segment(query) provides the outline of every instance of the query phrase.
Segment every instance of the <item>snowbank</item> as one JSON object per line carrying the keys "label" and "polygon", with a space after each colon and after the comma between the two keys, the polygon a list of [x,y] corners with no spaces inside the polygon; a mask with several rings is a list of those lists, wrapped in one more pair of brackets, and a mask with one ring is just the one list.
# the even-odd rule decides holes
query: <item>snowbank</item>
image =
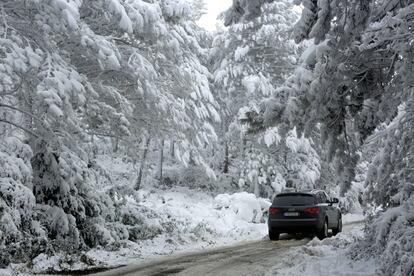
{"label": "snowbank", "polygon": [[245,192],[233,194],[222,194],[215,197],[209,196],[202,192],[197,192],[182,188],[174,190],[176,191],[152,192],[142,192],[143,200],[141,204],[153,210],[158,210],[161,217],[161,223],[167,222],[175,224],[169,236],[175,242],[182,240],[187,244],[193,244],[198,243],[198,249],[214,244],[220,245],[233,243],[238,241],[259,239],[267,234],[267,226],[262,214],[270,206],[270,202],[264,199],[260,199],[253,195]]}
{"label": "snowbank", "polygon": [[353,260],[349,251],[349,246],[358,242],[364,235],[361,225],[348,232],[343,232],[334,237],[328,238],[321,241],[317,238],[315,238],[305,245],[291,250],[285,254],[283,258],[274,262],[278,265],[274,265],[266,275],[289,275],[293,276],[310,275],[326,276],[331,275],[348,275],[373,276],[378,274],[375,271],[378,266],[374,259],[364,260]]}

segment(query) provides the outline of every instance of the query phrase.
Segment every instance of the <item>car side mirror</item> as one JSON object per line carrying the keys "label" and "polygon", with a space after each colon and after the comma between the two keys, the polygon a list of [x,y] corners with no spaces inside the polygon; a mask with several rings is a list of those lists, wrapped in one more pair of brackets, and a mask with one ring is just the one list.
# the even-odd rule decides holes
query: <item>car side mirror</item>
{"label": "car side mirror", "polygon": [[332,199],[331,203],[335,204],[339,203],[339,199],[337,198],[332,198]]}

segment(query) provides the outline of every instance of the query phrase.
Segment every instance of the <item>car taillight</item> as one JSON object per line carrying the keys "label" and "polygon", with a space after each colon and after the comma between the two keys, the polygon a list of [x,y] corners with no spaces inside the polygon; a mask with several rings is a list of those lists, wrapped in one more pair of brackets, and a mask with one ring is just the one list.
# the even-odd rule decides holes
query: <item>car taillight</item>
{"label": "car taillight", "polygon": [[270,215],[278,213],[280,210],[280,209],[272,207],[269,208],[269,213]]}
{"label": "car taillight", "polygon": [[318,207],[309,207],[311,208],[306,208],[305,207],[304,212],[311,214],[318,214],[320,212],[320,208]]}

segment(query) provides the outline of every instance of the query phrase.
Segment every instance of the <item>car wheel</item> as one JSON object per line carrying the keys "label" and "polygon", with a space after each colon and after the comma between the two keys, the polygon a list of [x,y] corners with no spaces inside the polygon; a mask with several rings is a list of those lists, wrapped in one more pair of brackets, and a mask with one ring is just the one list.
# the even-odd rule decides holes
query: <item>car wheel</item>
{"label": "car wheel", "polygon": [[332,231],[333,235],[336,235],[340,232],[342,232],[342,217],[340,217],[338,221],[338,225],[336,229],[335,227]]}
{"label": "car wheel", "polygon": [[272,240],[279,240],[279,236],[280,234],[276,232],[269,231],[269,239]]}
{"label": "car wheel", "polygon": [[318,238],[321,240],[327,237],[328,235],[328,221],[325,219],[323,226],[323,227],[318,235]]}

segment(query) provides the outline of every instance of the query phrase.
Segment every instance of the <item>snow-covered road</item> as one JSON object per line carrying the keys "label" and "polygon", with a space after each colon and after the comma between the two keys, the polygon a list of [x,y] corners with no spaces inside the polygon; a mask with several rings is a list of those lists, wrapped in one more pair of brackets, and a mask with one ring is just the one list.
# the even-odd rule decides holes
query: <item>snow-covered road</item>
{"label": "snow-covered road", "polygon": [[[286,235],[282,235],[280,241],[274,241],[264,240],[240,244],[233,246],[227,247],[195,253],[175,255],[145,264],[130,265],[125,267],[96,274],[96,276],[135,275],[149,275],[153,276],[168,275],[224,275],[228,276],[235,275],[265,275],[278,261],[286,252],[294,248],[305,244],[309,242],[309,238],[299,239],[295,239]],[[353,223],[344,225],[344,231],[349,231],[355,227],[360,227],[360,223]]]}

